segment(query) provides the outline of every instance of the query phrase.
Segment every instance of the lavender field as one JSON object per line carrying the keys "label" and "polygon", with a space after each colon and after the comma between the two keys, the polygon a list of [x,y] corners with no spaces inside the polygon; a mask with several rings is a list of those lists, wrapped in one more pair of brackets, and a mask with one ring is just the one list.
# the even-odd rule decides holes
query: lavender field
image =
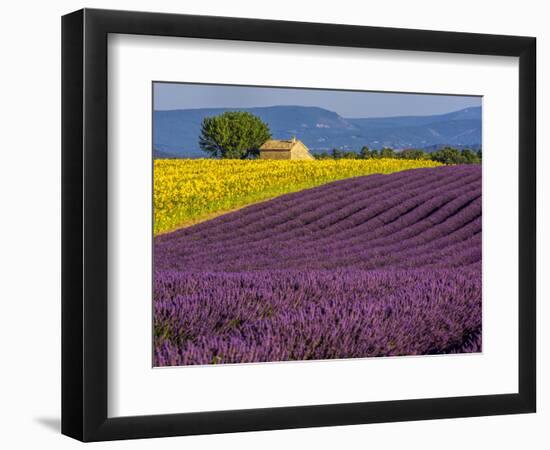
{"label": "lavender field", "polygon": [[387,175],[373,175],[342,180],[266,201],[169,234],[157,236],[154,242],[154,366],[274,361],[481,352],[481,165],[459,165],[405,171]]}

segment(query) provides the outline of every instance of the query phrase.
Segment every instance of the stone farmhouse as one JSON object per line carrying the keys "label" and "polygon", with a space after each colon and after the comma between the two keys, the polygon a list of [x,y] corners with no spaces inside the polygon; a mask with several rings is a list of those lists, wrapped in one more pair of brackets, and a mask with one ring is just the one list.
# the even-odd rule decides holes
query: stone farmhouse
{"label": "stone farmhouse", "polygon": [[267,140],[260,148],[260,159],[291,160],[314,160],[314,158],[307,147],[299,140],[294,137],[290,140]]}

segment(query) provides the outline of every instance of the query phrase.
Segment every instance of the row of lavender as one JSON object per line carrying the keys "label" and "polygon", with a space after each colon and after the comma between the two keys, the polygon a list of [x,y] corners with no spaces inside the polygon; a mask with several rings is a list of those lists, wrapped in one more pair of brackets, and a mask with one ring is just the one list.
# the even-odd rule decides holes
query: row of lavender
{"label": "row of lavender", "polygon": [[155,337],[155,365],[172,365],[340,358],[480,351],[481,345],[481,171],[479,166],[452,166],[349,179],[274,199],[156,239],[154,303]]}

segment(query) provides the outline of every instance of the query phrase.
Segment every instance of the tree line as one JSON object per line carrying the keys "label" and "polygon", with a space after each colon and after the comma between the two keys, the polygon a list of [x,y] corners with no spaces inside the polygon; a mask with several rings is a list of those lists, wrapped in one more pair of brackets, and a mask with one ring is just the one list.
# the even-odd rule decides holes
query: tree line
{"label": "tree line", "polygon": [[382,159],[380,158],[419,160],[432,160],[447,164],[477,164],[481,163],[482,157],[482,150],[475,151],[470,149],[464,149],[460,150],[452,147],[445,147],[432,153],[421,149],[407,149],[397,151],[391,148],[383,148],[380,150],[374,149],[370,149],[365,145],[359,152],[342,150],[337,148],[332,149],[329,153],[326,151],[312,155],[317,159]]}

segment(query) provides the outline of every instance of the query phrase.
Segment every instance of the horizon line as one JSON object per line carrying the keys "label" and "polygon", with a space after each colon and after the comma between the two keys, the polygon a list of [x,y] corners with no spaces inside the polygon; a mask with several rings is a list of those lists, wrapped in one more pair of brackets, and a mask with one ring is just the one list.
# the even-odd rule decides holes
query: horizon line
{"label": "horizon line", "polygon": [[290,104],[273,104],[275,105],[259,106],[231,107],[203,107],[160,109],[153,109],[153,112],[187,111],[195,110],[214,109],[221,109],[235,111],[249,109],[269,108],[280,107],[290,107],[313,108],[322,109],[333,113],[344,119],[378,119],[410,117],[422,117],[439,116],[472,109],[482,109],[482,105],[478,106],[472,106],[435,114],[419,114],[415,115],[407,114],[384,116],[370,116],[346,117],[339,114],[338,112],[319,106],[294,105]]}

